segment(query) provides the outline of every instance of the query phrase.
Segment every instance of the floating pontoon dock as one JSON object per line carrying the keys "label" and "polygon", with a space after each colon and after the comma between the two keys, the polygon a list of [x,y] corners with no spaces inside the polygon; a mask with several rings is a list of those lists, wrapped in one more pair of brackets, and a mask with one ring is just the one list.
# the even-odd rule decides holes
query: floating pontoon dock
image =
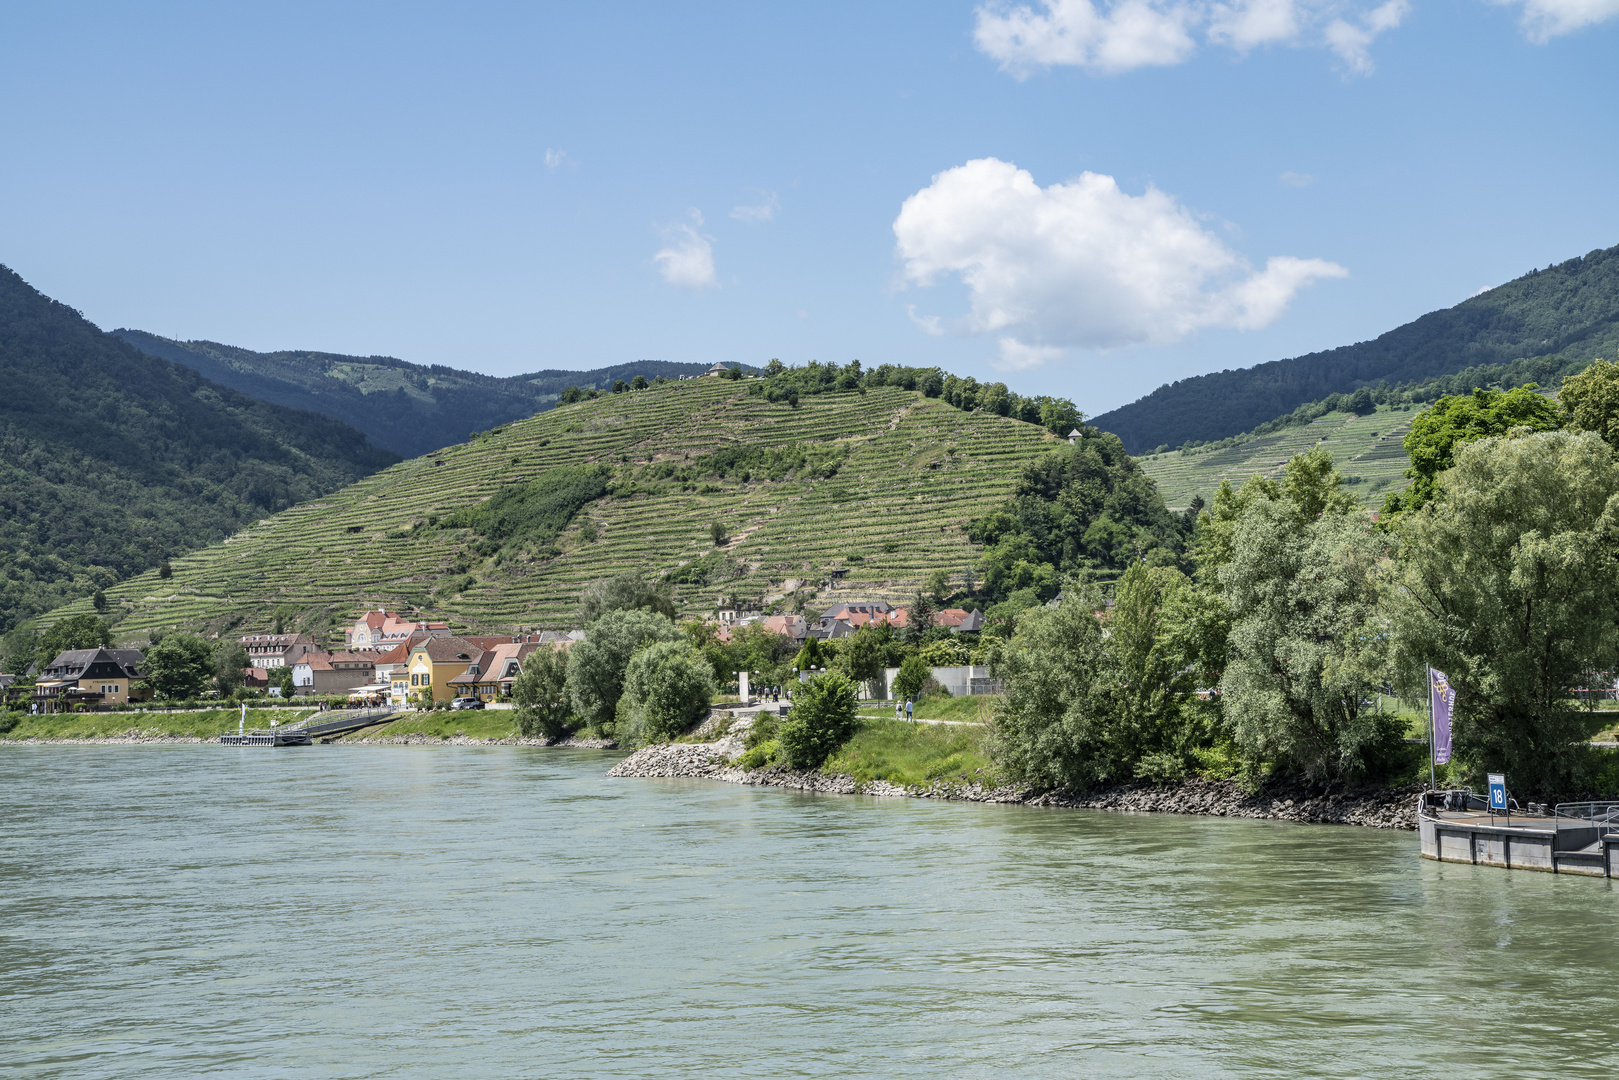
{"label": "floating pontoon dock", "polygon": [[1422,856],[1435,860],[1611,878],[1619,875],[1619,802],[1558,804],[1549,815],[1542,807],[1532,805],[1533,814],[1492,812],[1484,798],[1465,792],[1434,792],[1419,796],[1418,823]]}
{"label": "floating pontoon dock", "polygon": [[324,743],[341,735],[386,722],[397,714],[396,710],[385,708],[350,710],[325,714],[328,718],[318,723],[306,721],[291,725],[242,731],[220,735],[221,744],[231,746],[310,746],[317,737]]}

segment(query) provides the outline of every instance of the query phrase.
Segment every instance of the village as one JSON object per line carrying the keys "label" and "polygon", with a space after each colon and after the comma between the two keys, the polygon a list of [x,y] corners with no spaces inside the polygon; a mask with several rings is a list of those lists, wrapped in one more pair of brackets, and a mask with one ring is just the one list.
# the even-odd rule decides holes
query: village
{"label": "village", "polygon": [[[343,629],[340,649],[300,632],[247,634],[236,639],[247,662],[240,670],[241,695],[288,700],[346,700],[351,706],[400,709],[449,705],[460,709],[506,705],[526,659],[540,649],[564,651],[587,636],[583,629],[492,634],[455,632],[447,622],[411,618],[389,609],[367,610]],[[153,702],[142,649],[97,647],[61,651],[43,667],[18,674],[0,674],[0,690],[6,705],[38,715],[101,711]],[[768,614],[727,605],[699,623],[714,640],[724,643],[746,628],[779,637],[784,651],[796,652],[808,642],[839,641],[870,625],[902,632],[911,627],[910,609],[878,601],[840,602],[816,616]],[[986,666],[967,664],[932,665],[933,682],[953,696],[993,693],[997,687]],[[929,624],[971,642],[984,626],[982,611],[949,608],[928,613]],[[869,698],[890,699],[898,668],[888,668],[863,686]],[[720,673],[746,700],[750,695],[750,671]],[[795,672],[806,680],[814,671]]]}

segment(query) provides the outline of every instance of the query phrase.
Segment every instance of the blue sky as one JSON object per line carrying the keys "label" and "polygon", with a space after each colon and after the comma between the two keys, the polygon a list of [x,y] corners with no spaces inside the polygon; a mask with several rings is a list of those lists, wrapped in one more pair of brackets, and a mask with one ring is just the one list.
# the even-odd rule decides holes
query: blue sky
{"label": "blue sky", "polygon": [[947,3],[882,5],[10,5],[0,12],[0,262],[101,325],[250,346],[385,354],[501,374],[644,359],[935,364],[1030,393],[1063,393],[1094,415],[1176,378],[1358,341],[1534,268],[1619,242],[1619,0],[1397,0],[1356,5],[1293,0]]}

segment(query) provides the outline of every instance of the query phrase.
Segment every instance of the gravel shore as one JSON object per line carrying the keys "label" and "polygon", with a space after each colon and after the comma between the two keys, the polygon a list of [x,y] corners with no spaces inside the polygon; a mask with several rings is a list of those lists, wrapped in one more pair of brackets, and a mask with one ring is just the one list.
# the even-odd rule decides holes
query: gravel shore
{"label": "gravel shore", "polygon": [[956,783],[938,783],[924,787],[907,787],[880,781],[862,783],[847,775],[794,771],[783,767],[748,771],[731,765],[741,748],[734,736],[713,743],[667,744],[642,748],[612,767],[609,777],[684,777],[709,779],[738,784],[840,794],[916,798],[1137,812],[1164,813],[1341,824],[1409,830],[1416,828],[1415,797],[1421,785],[1395,789],[1374,789],[1323,794],[1294,787],[1273,787],[1257,792],[1247,792],[1235,781],[1189,780],[1175,785],[1122,785],[1082,794]]}

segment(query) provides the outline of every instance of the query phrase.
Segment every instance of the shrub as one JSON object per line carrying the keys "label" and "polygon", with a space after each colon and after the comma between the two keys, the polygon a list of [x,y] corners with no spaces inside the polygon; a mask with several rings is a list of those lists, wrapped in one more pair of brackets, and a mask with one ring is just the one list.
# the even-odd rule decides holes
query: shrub
{"label": "shrub", "polygon": [[857,725],[856,717],[857,693],[855,684],[839,672],[829,672],[801,685],[796,692],[788,716],[780,722],[778,737],[781,749],[788,763],[799,769],[817,768],[855,732]]}

